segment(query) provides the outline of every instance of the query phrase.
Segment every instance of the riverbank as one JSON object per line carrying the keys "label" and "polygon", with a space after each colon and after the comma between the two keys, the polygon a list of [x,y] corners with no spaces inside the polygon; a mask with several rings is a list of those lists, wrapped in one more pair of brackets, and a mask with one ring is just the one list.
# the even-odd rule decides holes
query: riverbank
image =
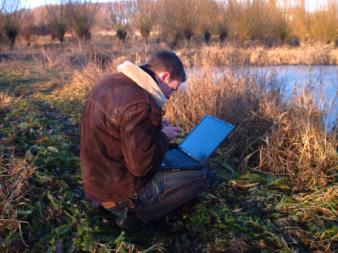
{"label": "riverbank", "polygon": [[[239,77],[230,71],[222,72],[216,86],[211,73],[206,70],[214,58],[196,60],[196,65],[207,61],[205,74],[200,77],[189,77],[190,90],[176,94],[165,108],[165,118],[188,132],[204,114],[212,114],[237,125],[236,131],[208,162],[208,166],[216,172],[217,180],[215,186],[207,191],[195,202],[187,205],[159,221],[138,232],[123,231],[114,225],[115,216],[105,210],[93,208],[84,198],[79,161],[79,128],[84,99],[97,80],[107,73],[115,71],[117,64],[126,59],[142,63],[150,50],[142,52],[141,49],[117,52],[113,59],[103,60],[104,53],[74,48],[64,48],[65,54],[60,54],[60,49],[40,49],[17,53],[16,58],[0,62],[0,137],[0,250],[15,252],[41,251],[136,252],[143,250],[150,252],[201,252],[295,252],[334,252],[338,249],[337,226],[337,212],[338,186],[336,180],[337,156],[336,152],[337,142],[336,133],[326,134],[322,119],[325,113],[313,103],[312,94],[304,91],[300,96],[294,96],[290,103],[285,103],[279,93],[281,86],[273,77],[262,77],[259,86],[250,74]],[[194,55],[199,55],[201,51],[191,52],[184,62],[189,65],[188,58],[194,63]]]}
{"label": "riverbank", "polygon": [[184,58],[186,63],[190,66],[203,66],[210,65],[214,67],[241,65],[260,66],[294,65],[338,65],[338,48],[335,48],[334,45],[314,44],[315,45],[306,44],[299,47],[282,46],[278,47],[268,48],[261,46],[256,46],[244,48],[245,47],[239,47],[232,45],[221,46],[217,45],[204,47],[196,51],[193,46],[192,49],[186,48],[180,49],[178,50]]}

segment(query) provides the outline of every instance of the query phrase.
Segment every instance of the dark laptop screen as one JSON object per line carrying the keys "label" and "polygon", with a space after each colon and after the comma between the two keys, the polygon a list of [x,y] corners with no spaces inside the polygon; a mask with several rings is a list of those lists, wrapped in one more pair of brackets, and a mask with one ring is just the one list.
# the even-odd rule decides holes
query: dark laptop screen
{"label": "dark laptop screen", "polygon": [[179,146],[181,150],[182,150],[196,160],[202,162],[206,161],[208,158],[214,151],[230,133],[234,129],[234,125],[230,124],[218,119],[211,116],[207,115],[201,121],[190,133]]}

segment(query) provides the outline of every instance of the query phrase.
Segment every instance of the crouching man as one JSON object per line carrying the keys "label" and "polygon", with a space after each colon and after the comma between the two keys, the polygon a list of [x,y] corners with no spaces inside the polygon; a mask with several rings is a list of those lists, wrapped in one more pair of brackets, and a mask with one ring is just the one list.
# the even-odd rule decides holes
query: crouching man
{"label": "crouching man", "polygon": [[83,181],[86,198],[114,213],[117,217],[116,222],[118,226],[125,228],[130,214],[146,223],[159,218],[186,202],[196,197],[204,188],[207,184],[205,171],[163,172],[159,170],[161,162],[167,149],[169,141],[177,136],[179,129],[169,124],[162,124],[162,106],[187,78],[181,61],[173,51],[160,51],[153,54],[145,65],[139,66],[127,61],[117,67],[117,73],[111,74],[105,77],[96,84],[86,101],[81,124],[81,144],[80,153]]}

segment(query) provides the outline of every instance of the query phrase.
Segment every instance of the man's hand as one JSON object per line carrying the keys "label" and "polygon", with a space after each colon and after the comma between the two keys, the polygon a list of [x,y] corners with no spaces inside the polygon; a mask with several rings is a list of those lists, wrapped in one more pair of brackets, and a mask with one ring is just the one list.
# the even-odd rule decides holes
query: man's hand
{"label": "man's hand", "polygon": [[181,129],[177,127],[172,126],[172,125],[165,121],[163,121],[163,123],[162,132],[166,135],[169,140],[172,140],[173,139],[180,133]]}

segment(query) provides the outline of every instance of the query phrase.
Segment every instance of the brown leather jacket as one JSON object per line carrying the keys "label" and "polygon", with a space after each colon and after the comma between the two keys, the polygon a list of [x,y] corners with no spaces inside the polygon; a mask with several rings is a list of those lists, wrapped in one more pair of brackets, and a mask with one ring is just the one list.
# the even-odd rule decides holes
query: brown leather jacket
{"label": "brown leather jacket", "polygon": [[80,149],[81,167],[85,192],[87,197],[100,203],[110,201],[118,202],[126,200],[132,195],[141,189],[150,179],[160,165],[168,145],[168,139],[162,132],[162,117],[160,109],[151,95],[126,76],[120,73],[116,73],[108,76],[101,80],[93,89],[86,101],[81,124],[81,145]]}

